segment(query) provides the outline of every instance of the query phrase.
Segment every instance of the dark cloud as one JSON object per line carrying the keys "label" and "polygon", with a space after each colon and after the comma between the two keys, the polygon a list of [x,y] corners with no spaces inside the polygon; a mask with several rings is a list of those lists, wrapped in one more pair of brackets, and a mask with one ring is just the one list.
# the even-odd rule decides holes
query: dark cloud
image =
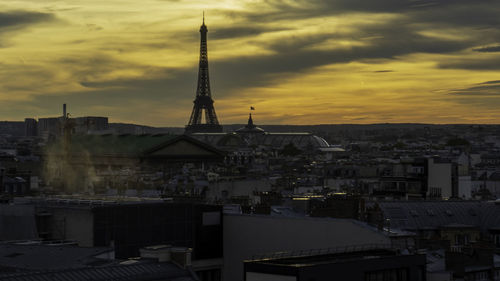
{"label": "dark cloud", "polygon": [[500,80],[495,80],[493,81],[487,81],[482,83],[476,84],[466,88],[461,89],[449,90],[449,97],[451,97],[451,101],[457,103],[469,106],[474,106],[479,107],[486,110],[490,110],[495,113],[500,105]]}
{"label": "dark cloud", "polygon": [[454,69],[477,70],[500,70],[500,57],[493,58],[467,58],[450,60],[439,63],[437,67],[444,69]]}
{"label": "dark cloud", "polygon": [[500,52],[500,45],[496,45],[498,46],[491,46],[475,48],[472,50],[479,52]]}
{"label": "dark cloud", "polygon": [[485,85],[496,84],[500,84],[500,80],[491,80],[493,81],[488,81],[480,83],[479,85]]}
{"label": "dark cloud", "polygon": [[262,43],[264,48],[272,51],[273,55],[266,55],[220,60],[211,63],[211,70],[215,75],[215,81],[220,88],[225,89],[241,88],[264,85],[291,75],[299,75],[314,67],[338,63],[346,63],[354,61],[367,61],[375,59],[396,59],[400,56],[416,53],[451,53],[463,50],[470,47],[473,42],[426,37],[420,34],[403,20],[398,19],[374,25],[358,26],[359,30],[347,40],[364,40],[365,45],[348,48],[337,48],[332,44],[332,50],[318,50],[313,47],[320,45],[325,45],[331,38],[342,39],[342,35],[333,33],[329,34],[291,35],[278,41]]}
{"label": "dark cloud", "polygon": [[[251,12],[243,11],[218,11],[226,14],[234,19],[240,19],[245,22],[256,23],[270,22],[302,19],[323,16],[346,14],[358,12],[406,14],[422,21],[431,22],[450,22],[462,24],[469,24],[470,22],[483,23],[499,23],[497,10],[499,7],[498,1],[492,0],[479,0],[475,1],[465,0],[438,0],[434,1],[424,0],[380,0],[376,1],[356,0],[305,0],[293,1],[271,0],[264,3],[268,6],[263,8],[260,3],[250,8]],[[479,12],[483,17],[476,17]]]}
{"label": "dark cloud", "polygon": [[36,12],[24,11],[12,11],[10,12],[0,12],[0,32],[7,30],[24,27],[28,25],[44,22],[47,22],[55,19],[54,15],[52,14]]}
{"label": "dark cloud", "polygon": [[[298,76],[313,68],[338,63],[395,60],[402,56],[421,53],[448,54],[472,49],[480,53],[500,51],[499,41],[500,35],[500,2],[491,0],[450,0],[428,1],[382,0],[375,1],[357,0],[333,0],[329,1],[309,0],[290,1],[268,0],[269,9],[256,8],[245,11],[220,11],[233,18],[234,25],[230,27],[209,27],[209,58],[212,46],[221,40],[245,37],[254,37],[265,33],[286,30],[282,28],[270,27],[264,24],[280,21],[290,21],[334,15],[348,15],[359,12],[374,13],[390,13],[394,15],[390,20],[382,18],[379,23],[365,24],[353,23],[353,31],[348,34],[333,29],[316,34],[295,34],[291,26],[287,36],[271,41],[261,42],[253,39],[250,43],[269,51],[273,55],[255,55],[209,61],[213,95],[216,101],[231,95],[238,95],[240,89],[271,85],[294,76]],[[96,55],[68,57],[55,62],[68,72],[86,91],[61,95],[52,93],[34,98],[29,104],[33,106],[45,107],[66,102],[74,104],[78,110],[101,105],[111,105],[120,108],[133,108],[134,102],[141,100],[165,105],[165,111],[182,107],[189,113],[195,93],[197,70],[196,64],[186,69],[165,69],[129,63],[105,54],[110,52],[145,51],[149,49],[163,49],[178,44],[184,48],[188,43],[198,47],[199,34],[197,28],[183,34],[162,35],[157,38],[140,43],[120,44],[102,44],[103,48],[97,48]],[[16,28],[53,19],[51,14],[24,12],[0,13],[0,29]],[[500,59],[482,58],[483,54],[475,53],[479,56],[473,59],[467,58],[441,62],[437,67],[477,70],[500,70]],[[492,80],[469,88],[450,91],[450,96],[461,97],[459,101],[470,102],[468,97],[482,97],[480,102],[497,98],[500,84]],[[461,28],[473,31],[462,36],[448,37],[428,36],[422,31],[439,31],[450,28],[461,32]],[[112,72],[121,69],[139,70],[144,76],[132,78],[113,78]],[[336,40],[343,41],[363,42],[362,46],[355,45],[349,48],[334,45]],[[374,73],[392,72],[394,70],[380,69]],[[88,28],[99,30],[95,25]],[[330,50],[324,47],[332,44]]]}
{"label": "dark cloud", "polygon": [[[406,23],[406,19],[398,19],[374,25],[360,26],[355,38],[346,38],[345,35],[335,33],[300,35],[291,35],[278,41],[262,43],[261,47],[272,51],[273,55],[258,55],[210,61],[210,72],[214,99],[224,98],[230,95],[237,95],[240,89],[270,85],[305,72],[312,68],[335,63],[347,63],[353,61],[366,61],[376,59],[394,59],[400,56],[413,53],[443,53],[459,51],[470,46],[467,42],[430,38],[419,34]],[[58,63],[82,85],[90,90],[81,95],[87,98],[96,98],[105,102],[115,103],[115,99],[134,99],[139,97],[145,100],[156,100],[164,102],[174,102],[179,101],[190,102],[194,97],[197,73],[197,64],[187,69],[167,69],[134,64],[103,54],[86,57],[70,57],[61,59]],[[333,38],[342,39],[366,40],[367,45],[343,49],[319,50],[312,48]],[[113,71],[120,69],[137,69],[144,73],[143,77],[107,79]],[[232,33],[235,29],[221,33]],[[392,70],[381,70],[378,72],[388,72]],[[192,40],[194,45],[197,40]]]}
{"label": "dark cloud", "polygon": [[[467,0],[440,0],[436,1],[418,0],[386,0],[376,1],[354,0],[332,0],[328,1],[310,0],[293,1],[270,0],[265,2],[268,9],[256,4],[247,11],[221,11],[235,20],[239,26],[251,26],[241,30],[241,35],[266,33],[251,23],[273,23],[277,21],[292,21],[324,16],[344,14],[348,15],[356,12],[377,13],[391,13],[398,18],[387,21],[383,20],[379,24],[363,25],[354,23],[351,28],[356,29],[348,34],[341,34],[334,31],[322,34],[294,35],[291,29],[289,38],[263,43],[264,47],[277,53],[276,58],[266,57],[261,71],[273,73],[282,71],[286,72],[289,66],[294,71],[327,64],[377,58],[385,58],[394,59],[398,56],[416,53],[426,53],[445,54],[457,52],[475,47],[479,44],[486,45],[496,43],[500,37],[500,2],[492,0],[480,0],[471,2]],[[349,50],[319,51],[307,51],[311,48],[333,39],[342,39],[350,41],[369,42],[368,46],[354,47]],[[440,64],[440,68],[491,69],[498,69],[499,65],[488,60],[480,61],[463,61],[459,60]],[[455,39],[440,38],[437,34],[432,36],[425,36],[426,32],[443,32],[443,30],[456,30]],[[476,51],[496,51],[496,46],[477,50]],[[258,64],[261,58],[257,57],[252,63]],[[281,65],[271,65],[271,62],[277,62]],[[239,28],[235,28],[234,34],[238,33]],[[291,58],[292,62],[284,61]]]}
{"label": "dark cloud", "polygon": [[500,98],[500,80],[495,80],[491,81],[488,81],[474,85],[470,87],[462,89],[452,90],[451,89],[450,94],[454,95],[465,96],[480,96],[487,97],[489,96],[496,97]]}
{"label": "dark cloud", "polygon": [[243,26],[223,27],[219,27],[213,31],[210,35],[210,39],[218,40],[219,39],[233,39],[241,37],[256,36],[264,33],[271,32],[287,30],[283,28],[273,28],[262,26],[252,25],[254,26]]}
{"label": "dark cloud", "polygon": [[17,31],[25,28],[29,26],[41,23],[53,21],[55,18],[53,14],[35,12],[25,11],[12,11],[8,12],[0,12],[0,47],[5,47],[5,38],[4,33]]}

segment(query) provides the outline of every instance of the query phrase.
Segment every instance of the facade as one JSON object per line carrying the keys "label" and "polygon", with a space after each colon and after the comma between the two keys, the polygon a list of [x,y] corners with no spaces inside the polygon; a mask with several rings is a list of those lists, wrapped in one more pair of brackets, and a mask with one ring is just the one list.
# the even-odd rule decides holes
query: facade
{"label": "facade", "polygon": [[442,198],[446,199],[458,196],[458,174],[457,166],[449,161],[439,161],[438,159],[430,158],[428,160],[428,178],[427,187],[428,185],[427,196],[430,198]]}
{"label": "facade", "polygon": [[465,176],[459,177],[457,164],[450,161],[433,157],[421,157],[417,158],[402,158],[399,163],[395,163],[391,165],[382,166],[378,185],[373,192],[374,197],[381,198],[390,198],[407,200],[428,198],[433,199],[465,198],[470,197],[470,183]]}
{"label": "facade", "polygon": [[53,188],[68,192],[75,191],[89,193],[105,193],[110,189],[124,191],[128,188],[155,189],[160,185],[183,171],[184,166],[189,164],[194,166],[207,168],[223,161],[224,155],[221,151],[185,135],[180,136],[161,134],[156,135],[74,135],[70,138],[51,143],[46,146],[43,156],[46,170],[45,177],[46,184]]}

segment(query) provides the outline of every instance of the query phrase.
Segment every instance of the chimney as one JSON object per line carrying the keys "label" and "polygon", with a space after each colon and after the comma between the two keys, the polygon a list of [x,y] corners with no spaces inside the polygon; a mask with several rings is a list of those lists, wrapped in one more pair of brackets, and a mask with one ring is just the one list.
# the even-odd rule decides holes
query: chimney
{"label": "chimney", "polygon": [[63,118],[66,118],[67,115],[66,110],[66,104],[63,104]]}
{"label": "chimney", "polygon": [[140,257],[143,258],[148,258],[157,259],[159,263],[160,262],[166,262],[171,261],[171,245],[154,245],[156,246],[151,246],[145,247],[140,249]]}
{"label": "chimney", "polygon": [[192,263],[191,262],[192,250],[191,248],[181,247],[174,247],[176,248],[171,248],[171,261],[175,263],[182,268],[186,268],[191,267]]}
{"label": "chimney", "polygon": [[192,254],[192,248],[182,247],[173,247],[170,245],[155,245],[153,246],[148,246],[140,249],[140,257],[143,258],[155,259],[159,262],[172,262],[184,269],[188,268],[192,266],[191,258]]}

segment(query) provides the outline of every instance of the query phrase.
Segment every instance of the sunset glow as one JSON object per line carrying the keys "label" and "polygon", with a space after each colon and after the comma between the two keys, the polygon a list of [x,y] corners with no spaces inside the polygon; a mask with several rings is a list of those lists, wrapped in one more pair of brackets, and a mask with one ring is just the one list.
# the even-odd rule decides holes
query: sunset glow
{"label": "sunset glow", "polygon": [[418,1],[393,0],[371,1],[337,0],[327,1],[302,0],[296,1],[246,1],[88,0],[47,1],[33,0],[2,0],[0,5],[0,103],[3,109],[0,114],[1,120],[21,120],[27,117],[59,116],[61,104],[67,103],[72,116],[108,116],[111,122],[124,122],[156,126],[183,126],[187,123],[195,96],[199,49],[199,30],[204,10],[208,29],[208,52],[212,93],[219,120],[222,124],[245,123],[250,105],[255,107],[254,120],[258,124],[417,123],[500,123],[500,2],[484,0],[476,1]]}

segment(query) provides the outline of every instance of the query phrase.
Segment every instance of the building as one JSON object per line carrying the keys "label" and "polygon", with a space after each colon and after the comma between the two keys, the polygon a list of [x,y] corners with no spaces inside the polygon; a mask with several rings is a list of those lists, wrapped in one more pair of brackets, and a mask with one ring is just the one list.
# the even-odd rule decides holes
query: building
{"label": "building", "polygon": [[225,154],[219,150],[186,135],[177,136],[165,134],[149,135],[114,135],[108,134],[106,135],[74,135],[67,139],[61,139],[48,144],[43,153],[46,168],[45,181],[49,186],[69,192],[74,191],[92,193],[102,193],[112,189],[119,189],[123,191],[129,188],[135,188],[144,189],[151,188],[155,189],[175,175],[181,173],[187,164],[201,168],[207,168],[223,161]]}
{"label": "building", "polygon": [[25,135],[26,137],[30,137],[37,136],[38,134],[38,122],[33,118],[25,118],[25,122],[24,120],[25,126]]}
{"label": "building", "polygon": [[389,198],[410,200],[426,198],[431,199],[439,199],[460,198],[467,197],[467,182],[465,177],[460,178],[458,175],[458,168],[457,164],[445,159],[441,159],[436,157],[422,157],[418,158],[401,158],[398,163],[394,163],[381,169],[380,182],[373,192],[374,197],[381,198]]}
{"label": "building", "polygon": [[[172,203],[161,200],[125,201],[74,199],[56,198],[52,199],[40,198],[23,198],[12,204],[0,204],[0,227],[8,226],[4,229],[0,229],[0,239],[24,239],[50,241],[69,241],[81,247],[113,248],[115,259],[127,259],[141,256],[142,248],[158,245],[171,245],[162,250],[172,252],[179,248],[189,249],[193,270],[206,278],[201,280],[220,280],[223,262],[222,258],[223,252],[222,206],[187,203]],[[161,250],[150,249],[150,254]]]}
{"label": "building", "polygon": [[500,256],[495,255],[492,245],[485,243],[476,243],[464,246],[453,247],[449,249],[427,250],[427,281],[460,281],[464,280],[471,281],[500,280]]}
{"label": "building", "polygon": [[[500,206],[499,202],[477,201],[400,201],[367,203],[367,219],[371,224],[392,229],[416,232],[418,236],[418,248],[425,248],[438,246],[442,248],[448,248],[451,246],[460,246],[467,245],[473,242],[483,241],[493,243],[500,240],[500,216]],[[496,246],[496,252],[500,251],[500,247]]]}
{"label": "building", "polygon": [[[0,243],[0,279],[16,281],[61,280],[124,280],[158,280],[175,281],[208,280],[202,278],[198,279],[192,268],[189,249],[162,246],[150,247],[142,249],[141,256],[131,260],[123,260],[115,259],[112,248],[102,247],[79,247],[68,241],[55,241],[45,242],[32,240],[30,241],[21,241]],[[164,254],[168,249],[168,256]],[[160,250],[162,255],[158,255]]]}
{"label": "building", "polygon": [[312,280],[319,281],[345,280],[354,281],[376,281],[380,280],[403,281],[424,281],[426,274],[426,256],[415,254],[398,254],[397,251],[382,248],[372,245],[363,247],[348,247],[334,250],[328,249],[299,252],[289,256],[282,254],[281,256],[245,261],[245,281],[308,281]]}
{"label": "building", "polygon": [[104,117],[88,116],[72,118],[69,115],[66,111],[66,104],[63,104],[63,112],[62,116],[58,117],[39,118],[38,120],[31,118],[26,118],[24,122],[25,128],[25,136],[31,137],[38,136],[47,139],[52,138],[56,138],[63,135],[64,126],[70,125],[71,133],[86,134],[107,131],[109,128],[108,117]]}
{"label": "building", "polygon": [[[369,243],[390,246],[391,241],[384,233],[359,221],[350,219],[343,219],[300,217],[291,217],[260,215],[230,214],[224,214],[223,218],[224,232],[224,259],[223,280],[244,281],[244,261],[275,254],[282,252],[294,252],[307,251],[311,249],[344,248],[349,246],[362,245]],[[265,279],[253,279],[257,280],[267,280]]]}
{"label": "building", "polygon": [[256,148],[277,152],[281,151],[287,146],[292,146],[299,152],[311,153],[312,152],[320,152],[320,148],[329,148],[328,142],[322,138],[311,133],[305,132],[268,132],[257,126],[253,122],[252,116],[250,113],[247,125],[230,133],[194,133],[189,136],[214,146],[222,150],[227,151],[238,152],[238,155],[247,153],[251,158],[251,152]]}

